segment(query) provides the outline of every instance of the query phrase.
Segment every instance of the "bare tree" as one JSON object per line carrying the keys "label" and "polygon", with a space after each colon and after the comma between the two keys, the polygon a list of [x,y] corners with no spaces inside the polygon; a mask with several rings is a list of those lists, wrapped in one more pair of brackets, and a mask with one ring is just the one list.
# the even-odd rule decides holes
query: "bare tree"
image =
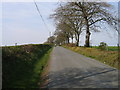
{"label": "bare tree", "polygon": [[88,47],[90,46],[90,37],[91,33],[90,32],[90,28],[91,28],[97,24],[99,22],[103,22],[108,24],[112,26],[113,26],[117,23],[117,19],[115,17],[114,18],[112,14],[110,14],[109,9],[111,9],[112,5],[109,4],[104,2],[96,3],[98,2],[73,2],[69,3],[69,5],[70,6],[74,7],[73,11],[76,13],[79,13],[75,15],[79,17],[83,17],[86,25],[86,37],[85,46]]}
{"label": "bare tree", "polygon": [[70,27],[73,32],[77,42],[77,47],[79,43],[79,37],[81,33],[85,28],[86,32],[86,35],[85,46],[88,47],[90,46],[90,40],[91,30],[95,30],[93,31],[97,32],[100,30],[97,28],[101,28],[100,23],[105,23],[106,25],[106,23],[111,26],[115,29],[117,30],[118,21],[116,17],[115,17],[110,13],[110,9],[112,9],[112,5],[105,2],[69,2],[59,6],[55,11],[55,13],[51,16],[55,19],[56,23],[61,22],[59,21],[64,21],[66,23],[65,27]]}
{"label": "bare tree", "polygon": [[65,33],[57,31],[55,31],[55,37],[56,35],[55,42],[56,45],[65,44],[66,42],[66,38]]}
{"label": "bare tree", "polygon": [[62,32],[62,29],[66,34],[68,37],[68,41],[70,36],[71,40],[72,38],[72,42],[73,44],[73,39],[75,35],[76,43],[77,47],[79,44],[79,39],[80,41],[79,37],[82,31],[82,29],[84,25],[84,20],[83,22],[82,18],[77,18],[79,17],[72,16],[73,12],[67,5],[63,6],[59,5],[61,6],[57,8],[54,14],[52,14],[51,18],[52,16],[55,20],[57,24],[56,24]]}

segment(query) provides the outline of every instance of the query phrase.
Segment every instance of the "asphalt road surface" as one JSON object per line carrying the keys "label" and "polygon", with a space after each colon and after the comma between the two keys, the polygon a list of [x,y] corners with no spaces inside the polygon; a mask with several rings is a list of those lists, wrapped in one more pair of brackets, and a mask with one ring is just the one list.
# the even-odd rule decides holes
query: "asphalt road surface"
{"label": "asphalt road surface", "polygon": [[49,78],[47,87],[50,88],[118,88],[118,70],[102,63],[98,61],[84,56],[67,49],[58,46],[54,48],[51,55],[50,67],[49,72]]}

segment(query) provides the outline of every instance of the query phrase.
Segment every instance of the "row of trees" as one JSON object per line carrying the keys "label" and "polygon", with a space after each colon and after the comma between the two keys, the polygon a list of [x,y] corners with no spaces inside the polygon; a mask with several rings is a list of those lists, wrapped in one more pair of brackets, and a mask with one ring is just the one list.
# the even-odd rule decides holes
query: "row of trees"
{"label": "row of trees", "polygon": [[106,24],[110,25],[113,28],[117,30],[118,21],[115,15],[112,15],[110,11],[112,9],[112,5],[108,3],[104,2],[72,2],[68,2],[66,3],[61,3],[57,9],[55,10],[54,14],[51,15],[50,18],[54,19],[56,26],[56,28],[54,36],[50,37],[49,37],[47,42],[51,43],[62,44],[66,43],[70,43],[70,39],[73,44],[73,40],[74,38],[76,42],[76,46],[79,46],[80,36],[83,31],[87,32],[86,33],[86,35],[85,46],[88,47],[90,46],[90,39],[91,31],[97,32],[102,28],[101,25]]}

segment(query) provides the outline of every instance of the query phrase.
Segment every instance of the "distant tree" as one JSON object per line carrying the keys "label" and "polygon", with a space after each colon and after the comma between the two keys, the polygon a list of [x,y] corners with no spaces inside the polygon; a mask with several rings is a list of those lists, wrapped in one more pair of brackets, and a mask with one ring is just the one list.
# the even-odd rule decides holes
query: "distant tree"
{"label": "distant tree", "polygon": [[59,7],[55,10],[55,13],[50,16],[55,19],[57,27],[56,31],[57,30],[65,31],[63,32],[66,34],[68,42],[69,44],[69,37],[70,39],[71,37],[72,41],[73,44],[73,40],[74,36],[75,36],[76,42],[77,47],[79,44],[79,39],[80,41],[79,37],[82,31],[82,29],[84,25],[84,20],[83,22],[82,18],[77,18],[73,16],[74,17],[71,16],[72,12],[71,8],[67,7],[66,5],[64,6],[59,5],[61,6]]}
{"label": "distant tree", "polygon": [[63,41],[65,38],[66,43],[70,43],[69,38],[70,40],[70,29],[65,22],[60,22],[59,24],[58,22],[56,29],[57,27],[56,32],[57,32],[56,35],[64,37]]}
{"label": "distant tree", "polygon": [[55,36],[50,36],[52,37],[49,37],[45,43],[54,44],[55,40]]}
{"label": "distant tree", "polygon": [[69,39],[67,35],[64,31],[65,30],[62,31],[58,29],[57,31],[56,29],[54,34],[56,38],[55,39],[55,44],[59,45],[62,44],[69,43]]}

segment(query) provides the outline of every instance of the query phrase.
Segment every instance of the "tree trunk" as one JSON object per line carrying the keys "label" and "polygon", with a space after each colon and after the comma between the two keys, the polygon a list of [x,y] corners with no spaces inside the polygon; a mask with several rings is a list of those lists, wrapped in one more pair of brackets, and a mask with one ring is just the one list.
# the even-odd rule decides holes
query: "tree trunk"
{"label": "tree trunk", "polygon": [[90,47],[90,34],[91,34],[89,30],[89,26],[87,18],[86,19],[86,26],[87,26],[86,30],[87,28],[86,33],[86,38],[85,43],[85,47]]}
{"label": "tree trunk", "polygon": [[75,38],[76,40],[75,43],[77,47],[77,35],[75,33]]}
{"label": "tree trunk", "polygon": [[69,43],[69,37],[68,39],[68,45]]}
{"label": "tree trunk", "polygon": [[69,37],[67,37],[67,42],[69,45]]}
{"label": "tree trunk", "polygon": [[72,44],[73,42],[73,36],[71,38],[72,40]]}
{"label": "tree trunk", "polygon": [[76,35],[78,35],[77,38],[78,36],[76,46],[79,46],[79,34]]}

